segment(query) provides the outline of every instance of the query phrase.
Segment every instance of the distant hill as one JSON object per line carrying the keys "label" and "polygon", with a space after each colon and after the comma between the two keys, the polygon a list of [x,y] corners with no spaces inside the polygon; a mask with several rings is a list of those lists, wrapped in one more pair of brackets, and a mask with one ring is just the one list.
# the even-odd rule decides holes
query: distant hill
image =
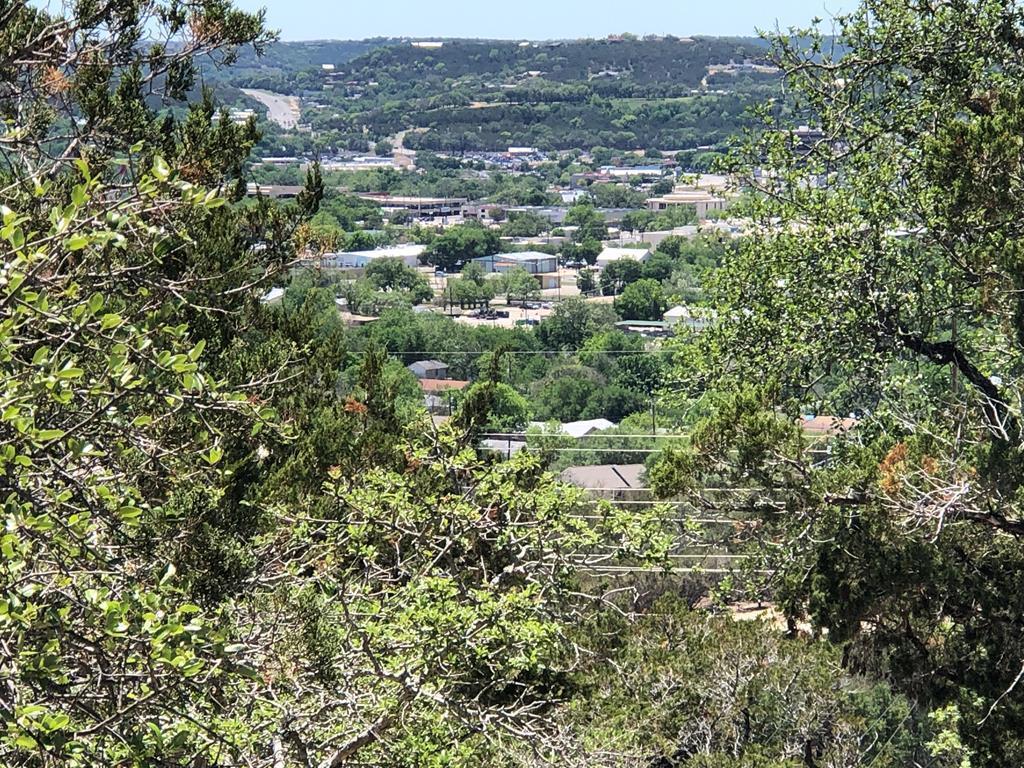
{"label": "distant hill", "polygon": [[667,37],[655,39],[608,39],[519,43],[506,41],[462,40],[443,41],[441,48],[420,48],[411,43],[381,47],[351,61],[343,69],[354,77],[378,77],[383,73],[398,80],[427,79],[433,81],[486,75],[499,78],[536,73],[535,77],[554,82],[591,82],[596,79],[623,80],[642,85],[671,83],[689,88],[699,87],[708,65],[757,58],[765,53],[764,43],[756,38],[684,38]]}
{"label": "distant hill", "polygon": [[741,127],[748,105],[777,93],[778,76],[764,59],[766,45],[758,38],[675,37],[623,38],[536,42],[477,40],[389,40],[283,43],[272,46],[261,61],[247,54],[228,74],[227,82],[236,87],[258,88],[303,97],[303,119],[327,147],[357,149],[406,131],[405,147],[453,153],[499,150],[515,144],[555,150],[603,146],[621,149],[653,148],[694,149],[718,144]]}
{"label": "distant hill", "polygon": [[379,38],[357,41],[328,40],[320,41],[280,42],[269,45],[263,57],[257,57],[253,50],[247,47],[239,50],[236,62],[229,68],[219,70],[211,66],[203,67],[204,76],[214,81],[255,82],[262,78],[266,81],[261,85],[251,85],[274,90],[285,88],[291,89],[291,83],[297,73],[320,69],[323,64],[338,66],[343,65],[377,48],[399,42],[393,39]]}

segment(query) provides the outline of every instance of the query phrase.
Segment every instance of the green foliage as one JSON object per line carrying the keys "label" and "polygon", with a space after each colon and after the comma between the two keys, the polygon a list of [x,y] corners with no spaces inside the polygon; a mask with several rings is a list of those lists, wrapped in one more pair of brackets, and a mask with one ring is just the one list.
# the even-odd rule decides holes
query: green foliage
{"label": "green foliage", "polygon": [[[295,270],[280,302],[258,300],[297,256],[384,242],[380,207],[329,187],[486,196],[501,204],[550,202],[547,185],[578,170],[570,155],[534,174],[464,179],[460,165],[423,153],[424,174],[380,170],[326,179],[315,163],[296,202],[241,201],[247,155],[260,141],[254,122],[236,126],[194,82],[194,55],[230,63],[244,44],[263,50],[262,19],[215,0],[188,4],[77,4],[63,19],[19,2],[0,13],[0,111],[6,120],[0,213],[0,500],[0,764],[16,766],[468,766],[553,763],[727,765],[1018,765],[1022,712],[1015,694],[1024,563],[1018,550],[1017,359],[1020,93],[1017,23],[995,2],[921,21],[923,11],[881,1],[878,20],[858,16],[844,29],[852,45],[904,54],[899,33],[945,56],[864,68],[892,87],[860,89],[857,69],[804,90],[836,139],[836,189],[804,148],[787,166],[786,137],[769,130],[757,161],[781,166],[782,194],[748,201],[764,236],[727,255],[713,286],[723,328],[675,346],[672,378],[664,354],[612,329],[611,307],[567,300],[536,330],[470,326],[408,308],[431,297],[428,281],[399,261],[378,260],[354,283],[314,270]],[[429,115],[431,130],[405,134],[409,144],[459,149],[508,142],[510,125],[547,148],[568,140],[613,146],[696,146],[736,125],[741,96],[690,97],[713,57],[751,54],[743,42],[629,39],[534,47],[502,42],[379,49],[344,69],[337,118],[311,113],[317,135],[288,136],[269,126],[263,145],[313,153],[315,142],[364,150]],[[750,564],[770,566],[779,607],[843,643],[846,666],[893,682],[918,705],[839,668],[839,648],[680,609],[638,579],[636,605],[580,569],[582,561],[666,566],[681,537],[664,523],[667,507],[617,507],[555,483],[545,469],[564,461],[639,461],[652,445],[662,453],[646,475],[654,488],[706,506],[696,492],[711,480],[751,494],[732,511],[757,517],[734,527],[759,534]],[[652,313],[680,279],[695,291],[726,248],[671,241],[648,267],[609,267],[620,310]],[[547,419],[612,418],[606,451],[563,452],[565,435],[530,435],[531,449],[504,463],[475,450],[482,432],[523,429],[532,413]],[[486,297],[491,285],[471,259],[500,250],[497,232],[469,225],[413,234],[445,270],[469,263],[451,291]],[[438,430],[423,410],[423,387],[405,366],[428,357],[450,363],[452,375],[472,380],[448,425]],[[827,454],[795,421],[810,397],[872,414],[856,440],[833,440]],[[593,258],[607,227],[586,204],[568,212],[578,236],[566,254]],[[487,109],[470,109],[481,76],[503,81],[529,64],[546,75],[490,94]],[[518,269],[496,281],[514,301],[538,296],[537,279]],[[367,327],[345,328],[336,295],[381,318]],[[311,59],[290,85],[311,92],[327,78]],[[375,45],[321,43],[317,55],[347,58]],[[245,77],[275,83],[283,71],[246,60]],[[666,587],[704,596],[705,586],[665,572]],[[638,202],[637,190],[597,189],[604,202]],[[637,432],[686,423],[694,429],[638,439]],[[509,231],[536,231],[540,221],[511,216]],[[646,409],[669,389],[677,401],[649,416]],[[950,54],[945,23],[967,30]],[[926,242],[889,235],[913,223]],[[968,81],[972,100],[945,107]],[[592,78],[613,59],[622,76]],[[817,50],[796,81],[825,63]],[[898,87],[901,71],[915,72],[914,89]],[[307,54],[284,46],[289,66]],[[596,146],[601,162],[623,159]]]}
{"label": "green foliage", "polygon": [[365,270],[365,278],[376,290],[388,293],[398,292],[404,294],[412,305],[423,303],[433,298],[433,291],[426,277],[413,268],[407,266],[399,259],[373,259]]}
{"label": "green foliage", "polygon": [[501,225],[501,235],[505,237],[535,237],[551,229],[551,224],[548,219],[530,211],[511,211],[508,220]]}
{"label": "green foliage", "polygon": [[455,271],[465,263],[473,259],[496,254],[500,249],[500,242],[497,234],[493,231],[477,225],[467,224],[449,228],[429,245],[426,255],[427,263],[450,272]]}
{"label": "green foliage", "polygon": [[602,270],[600,276],[600,283],[603,295],[614,295],[619,293],[627,286],[633,282],[640,279],[644,270],[642,262],[633,259],[623,258],[609,262]]}
{"label": "green foliage", "polygon": [[647,196],[643,191],[635,189],[627,185],[619,184],[600,183],[590,186],[588,191],[596,206],[607,208],[640,208],[644,206]]}
{"label": "green foliage", "polygon": [[[464,396],[466,401],[471,402],[479,400],[482,388],[489,387],[493,389],[489,394],[489,412],[483,424],[483,430],[490,433],[512,433],[524,430],[530,419],[530,406],[526,399],[507,384],[499,382],[493,384],[485,381],[476,383],[466,390]],[[457,419],[463,414],[456,414]]]}
{"label": "green foliage", "polygon": [[524,303],[540,296],[540,282],[523,267],[518,266],[501,274],[498,280],[498,291],[506,294],[507,299],[509,303],[518,300]]}
{"label": "green foliage", "polygon": [[[616,148],[632,150],[639,147],[691,147],[715,145],[745,123],[744,109],[753,100],[778,93],[778,77],[768,74],[707,77],[706,65],[762,56],[765,48],[760,40],[697,38],[691,41],[669,38],[657,40],[569,40],[524,47],[509,41],[446,40],[443,49],[422,50],[396,41],[375,41],[376,49],[352,61],[338,52],[334,88],[322,90],[328,76],[318,70],[323,59],[317,44],[271,49],[272,62],[258,69],[248,65],[232,82],[289,93],[314,90],[325,107],[308,111],[316,131],[353,150],[366,151],[368,136],[374,141],[413,126],[425,129],[405,135],[404,144],[422,154],[444,152],[453,155],[475,150],[505,151],[511,141],[544,150],[594,148],[595,162],[608,165]],[[523,80],[522,74],[531,70],[543,74]],[[516,85],[497,92],[494,83]]]}
{"label": "green foliage", "polygon": [[664,595],[651,608],[648,617],[635,624],[610,617],[584,629],[604,644],[583,675],[589,686],[586,694],[555,713],[567,743],[543,746],[552,755],[572,753],[591,766],[633,765],[676,765],[691,768],[770,768],[809,765],[844,765],[903,766],[923,757],[912,724],[912,704],[887,688],[849,675],[841,669],[839,653],[824,644],[785,638],[781,632],[773,632],[761,621],[738,621],[728,616],[711,617],[690,609],[679,597]]}
{"label": "green foliage", "polygon": [[[207,753],[215,744],[191,723],[216,717],[210,698],[190,694],[193,684],[221,685],[228,696],[233,683],[222,679],[231,663],[230,641],[215,615],[190,603],[173,563],[182,540],[173,509],[162,506],[174,488],[168,478],[189,476],[216,491],[233,469],[223,464],[225,442],[214,424],[257,430],[262,423],[244,396],[222,391],[203,360],[205,344],[165,317],[178,304],[174,293],[196,289],[194,273],[171,280],[152,270],[141,282],[140,265],[166,260],[174,232],[155,223],[171,199],[181,214],[207,220],[224,201],[170,175],[162,158],[155,161],[151,172],[139,175],[137,197],[118,198],[80,160],[66,205],[57,206],[44,229],[22,212],[3,205],[4,290],[2,343],[6,351],[2,389],[4,449],[0,458],[7,487],[0,584],[0,642],[15,653],[5,681],[10,695],[0,746],[6,764],[23,764],[42,749],[67,766],[144,759],[147,754]],[[63,192],[49,181],[18,201],[29,211]],[[115,744],[104,738],[100,723],[122,734]],[[88,708],[77,705],[80,695],[91,699]]]}
{"label": "green foliage", "polygon": [[599,243],[607,238],[608,234],[606,225],[603,217],[591,204],[579,203],[570,208],[566,213],[565,220],[566,225],[578,227],[572,236],[575,243],[590,243],[595,242]]}
{"label": "green foliage", "polygon": [[659,320],[669,306],[659,281],[649,278],[643,278],[627,285],[621,295],[615,299],[615,309],[624,320]]}
{"label": "green foliage", "polygon": [[[792,617],[805,616],[846,647],[851,665],[884,677],[929,708],[960,715],[941,720],[947,735],[935,742],[953,764],[1009,765],[1024,759],[1024,712],[1014,691],[1019,665],[1004,660],[1024,656],[1024,633],[1008,618],[1018,611],[1023,472],[1020,458],[1020,253],[1022,204],[1020,126],[1024,125],[1021,17],[1016,7],[987,0],[932,8],[885,0],[865,4],[841,21],[835,42],[816,31],[773,39],[773,53],[786,71],[792,114],[786,125],[815,125],[810,134],[780,128],[777,109],[762,110],[762,128],[731,160],[754,192],[745,208],[759,234],[728,255],[707,288],[723,327],[696,341],[677,373],[691,394],[708,388],[729,393],[666,478],[676,488],[711,478],[743,478],[764,486],[784,515],[760,514],[778,549],[764,560],[779,569],[777,595]],[[818,436],[813,452],[794,434],[797,415],[807,413],[860,416],[853,436]],[[741,382],[767,379],[779,384],[754,398]]]}
{"label": "green foliage", "polygon": [[577,278],[577,286],[582,294],[589,294],[593,292],[597,289],[598,283],[596,279],[594,270],[588,268],[584,268],[579,271]]}
{"label": "green foliage", "polygon": [[586,340],[602,329],[611,325],[615,319],[605,314],[601,305],[591,304],[578,297],[571,297],[557,304],[551,314],[542,321],[538,329],[538,335],[546,348],[556,350],[575,350],[581,348]]}

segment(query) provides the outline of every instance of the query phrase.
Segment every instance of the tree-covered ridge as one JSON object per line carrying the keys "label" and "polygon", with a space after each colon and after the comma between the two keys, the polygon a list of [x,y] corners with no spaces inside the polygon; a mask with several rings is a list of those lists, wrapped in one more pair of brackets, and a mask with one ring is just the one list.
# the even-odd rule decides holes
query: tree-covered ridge
{"label": "tree-covered ridge", "polygon": [[[764,64],[765,44],[757,38],[626,38],[529,43],[477,40],[444,40],[442,47],[420,48],[411,41],[389,41],[352,60],[325,61],[321,43],[292,44],[287,48],[270,48],[261,70],[242,69],[228,78],[234,86],[263,88],[299,96],[322,107],[308,107],[304,115],[316,132],[336,132],[340,145],[357,144],[359,135],[374,142],[413,128],[404,138],[407,148],[454,152],[507,149],[511,145],[540,147],[544,151],[594,147],[688,149],[721,142],[744,124],[744,109],[754,99],[775,95],[779,78]],[[732,62],[742,66],[727,73],[711,67]],[[298,50],[311,61],[304,64]]]}
{"label": "tree-covered ridge", "polygon": [[387,46],[355,59],[341,68],[342,74],[352,78],[414,80],[489,76],[494,77],[533,75],[542,83],[586,83],[597,79],[614,80],[621,77],[635,87],[696,88],[707,73],[707,65],[762,58],[767,50],[760,38],[636,38],[631,36],[599,40],[550,41],[524,44],[515,41],[449,40],[441,48],[419,48],[409,44]]}
{"label": "tree-covered ridge", "polygon": [[630,36],[622,39],[547,41],[523,44],[515,41],[444,39],[442,47],[422,48],[407,40],[278,42],[271,44],[260,58],[242,55],[230,76],[236,81],[250,76],[252,67],[268,73],[323,73],[322,64],[335,66],[331,79],[419,81],[429,88],[446,78],[520,77],[529,73],[538,78],[538,83],[586,83],[590,80],[610,80],[622,77],[639,86],[685,89],[698,87],[707,73],[707,66],[751,59],[763,62],[767,47],[760,38],[715,38],[711,37],[639,39]]}

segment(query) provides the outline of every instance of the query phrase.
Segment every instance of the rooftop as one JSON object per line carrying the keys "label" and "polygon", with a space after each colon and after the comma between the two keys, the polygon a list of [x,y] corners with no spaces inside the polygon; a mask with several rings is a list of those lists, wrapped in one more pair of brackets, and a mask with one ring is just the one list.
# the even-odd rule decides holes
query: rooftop
{"label": "rooftop", "polygon": [[561,481],[581,488],[595,490],[641,490],[645,488],[642,479],[645,469],[644,464],[608,464],[571,467],[563,471],[560,476]]}
{"label": "rooftop", "polygon": [[[606,419],[601,418],[599,419],[583,420],[572,422],[557,424],[558,432],[574,437],[582,437],[597,431],[615,428],[618,425]],[[543,429],[549,426],[544,422],[531,422],[529,426]]]}
{"label": "rooftop", "polygon": [[370,258],[394,258],[417,257],[426,252],[426,246],[419,244],[404,244],[406,245],[390,246],[375,249],[346,252],[335,254],[328,254],[328,256],[348,255],[365,257]]}
{"label": "rooftop", "polygon": [[605,247],[598,256],[598,261],[611,261],[620,259],[641,260],[650,254],[650,247],[648,246],[637,248]]}
{"label": "rooftop", "polygon": [[422,390],[427,393],[434,392],[442,392],[452,390],[461,390],[468,386],[470,382],[462,380],[442,379],[420,379],[419,382]]}
{"label": "rooftop", "polygon": [[858,423],[857,419],[848,417],[820,416],[804,417],[800,422],[800,426],[805,433],[812,435],[832,435],[841,434],[854,428]]}
{"label": "rooftop", "polygon": [[557,257],[551,254],[535,251],[524,251],[520,252],[512,252],[500,253],[490,256],[482,257],[483,259],[488,260],[512,262],[525,262],[539,260],[556,259]]}
{"label": "rooftop", "polygon": [[444,362],[430,359],[430,360],[417,361],[407,366],[410,368],[417,367],[423,370],[441,370],[446,369],[450,366]]}

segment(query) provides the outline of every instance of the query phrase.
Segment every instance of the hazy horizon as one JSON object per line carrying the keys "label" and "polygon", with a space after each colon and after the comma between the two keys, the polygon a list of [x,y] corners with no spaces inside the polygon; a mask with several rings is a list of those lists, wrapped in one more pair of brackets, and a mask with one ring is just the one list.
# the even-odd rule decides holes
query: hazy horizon
{"label": "hazy horizon", "polygon": [[313,0],[239,0],[238,5],[247,9],[266,8],[268,25],[280,31],[282,42],[352,41],[376,38],[445,38],[542,41],[603,38],[613,34],[743,37],[755,36],[758,29],[807,25],[815,16],[826,19],[842,12],[848,0],[783,0],[769,4],[747,0],[736,0],[711,6],[670,0],[651,0],[640,19],[620,2],[565,0],[556,4],[537,0],[521,0],[515,4],[516,13],[480,13],[478,4],[458,0],[449,3],[441,14],[430,6],[410,0],[396,0],[387,6],[387,14],[372,4],[343,3],[342,14],[335,5]]}

